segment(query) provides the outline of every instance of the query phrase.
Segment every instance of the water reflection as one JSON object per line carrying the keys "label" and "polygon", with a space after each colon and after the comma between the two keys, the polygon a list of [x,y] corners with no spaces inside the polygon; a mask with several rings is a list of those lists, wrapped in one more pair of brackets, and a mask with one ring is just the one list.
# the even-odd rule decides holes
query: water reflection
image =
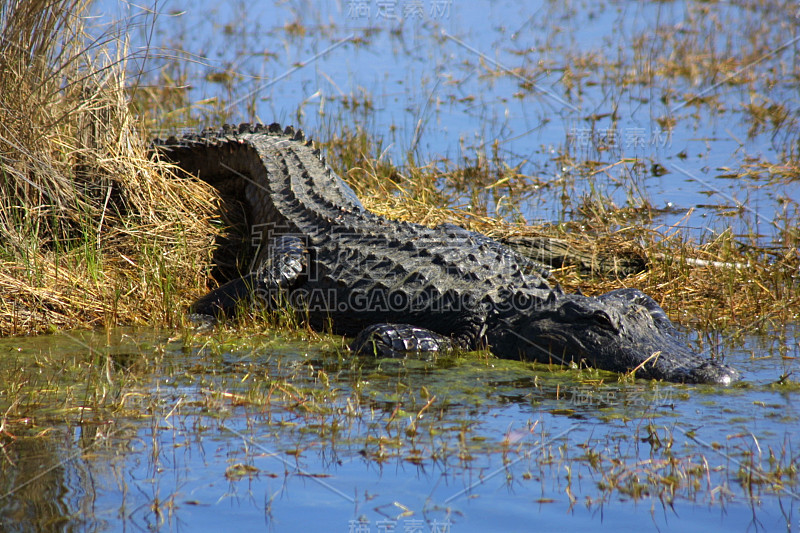
{"label": "water reflection", "polygon": [[[97,470],[106,470],[109,466],[97,461],[97,455],[93,449],[97,444],[97,428],[87,424],[83,430],[77,428],[73,431],[57,429],[44,436],[19,437],[3,445],[3,459],[0,463],[0,522],[3,531],[89,531],[102,529],[103,521],[97,516],[95,474]],[[84,435],[86,429],[90,435]]]}

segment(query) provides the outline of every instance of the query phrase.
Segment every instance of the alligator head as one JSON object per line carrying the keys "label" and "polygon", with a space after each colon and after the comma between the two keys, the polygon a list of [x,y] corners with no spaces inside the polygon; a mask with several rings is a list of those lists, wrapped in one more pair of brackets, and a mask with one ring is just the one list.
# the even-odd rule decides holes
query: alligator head
{"label": "alligator head", "polygon": [[564,363],[584,361],[593,367],[620,372],[635,370],[635,376],[639,377],[686,383],[709,383],[727,385],[739,379],[739,372],[728,366],[706,358],[692,351],[672,324],[663,310],[653,299],[636,289],[621,289],[594,298],[575,294],[563,294],[528,312],[507,321],[508,330],[497,337],[499,344],[513,342],[524,358],[550,362]]}

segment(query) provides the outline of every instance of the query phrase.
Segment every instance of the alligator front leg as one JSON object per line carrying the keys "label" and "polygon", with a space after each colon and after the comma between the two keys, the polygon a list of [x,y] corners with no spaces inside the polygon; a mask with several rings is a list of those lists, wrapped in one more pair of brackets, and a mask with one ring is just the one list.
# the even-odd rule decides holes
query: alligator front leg
{"label": "alligator front leg", "polygon": [[352,351],[358,354],[367,355],[383,358],[402,358],[410,353],[419,352],[445,352],[455,348],[456,344],[452,339],[427,329],[407,324],[395,324],[381,323],[369,326],[360,332],[350,346]]}
{"label": "alligator front leg", "polygon": [[228,282],[194,302],[189,311],[189,319],[196,322],[214,322],[218,319],[233,316],[240,310],[258,304],[270,309],[277,308],[285,298],[289,291],[301,283],[305,277],[308,269],[308,252],[302,239],[296,236],[287,235],[276,238],[271,244],[268,258],[262,265],[258,265],[253,272]]}

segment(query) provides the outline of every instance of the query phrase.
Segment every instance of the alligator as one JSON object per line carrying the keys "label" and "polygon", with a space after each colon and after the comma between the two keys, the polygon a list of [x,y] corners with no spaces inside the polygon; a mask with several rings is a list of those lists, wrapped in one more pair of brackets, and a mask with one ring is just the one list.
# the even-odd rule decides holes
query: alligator
{"label": "alligator", "polygon": [[193,319],[221,320],[253,305],[290,308],[312,327],[355,338],[350,346],[354,352],[382,357],[401,357],[420,352],[489,349],[495,356],[563,365],[580,364],[642,378],[688,383],[730,384],[740,378],[736,369],[693,352],[662,309],[651,297],[634,288],[618,289],[596,297],[567,293],[549,279],[549,273],[540,265],[484,235],[450,224],[429,227],[376,215],[365,208],[352,189],[326,164],[325,159],[300,129],[245,124],[153,141],[154,150],[184,171],[238,198],[244,206],[255,252],[248,271],[197,300],[188,311]]}

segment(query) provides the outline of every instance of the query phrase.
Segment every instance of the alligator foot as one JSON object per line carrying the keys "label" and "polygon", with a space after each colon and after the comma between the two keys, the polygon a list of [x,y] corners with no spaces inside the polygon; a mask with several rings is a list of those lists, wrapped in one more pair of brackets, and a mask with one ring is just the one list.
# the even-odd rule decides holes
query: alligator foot
{"label": "alligator foot", "polygon": [[194,302],[190,308],[190,320],[201,324],[208,321],[215,323],[217,318],[233,316],[238,310],[249,305],[260,305],[268,309],[275,309],[285,303],[288,292],[302,280],[308,268],[308,253],[303,239],[293,235],[281,235],[271,241],[268,248],[269,254],[263,264],[253,272],[228,282]]}
{"label": "alligator foot", "polygon": [[243,302],[251,302],[253,293],[259,284],[258,278],[254,273],[235,279],[226,283],[195,301],[189,309],[190,320],[201,325],[207,322],[214,324],[218,318],[233,316],[236,310],[244,306]]}
{"label": "alligator foot", "polygon": [[450,338],[426,329],[407,324],[392,324],[382,323],[369,326],[360,332],[350,346],[353,352],[363,355],[368,355],[383,358],[403,358],[411,352],[444,352],[452,349],[456,346]]}

